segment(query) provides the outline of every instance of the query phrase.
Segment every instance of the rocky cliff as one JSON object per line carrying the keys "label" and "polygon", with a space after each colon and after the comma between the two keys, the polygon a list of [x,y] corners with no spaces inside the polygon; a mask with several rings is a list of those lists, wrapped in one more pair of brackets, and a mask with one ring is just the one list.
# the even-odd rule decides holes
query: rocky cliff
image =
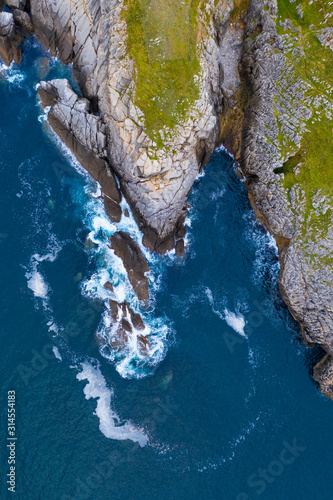
{"label": "rocky cliff", "polygon": [[[189,3],[183,12],[168,12],[169,2],[150,1],[148,10],[140,2],[92,0],[69,1],[31,0],[31,15],[36,35],[50,51],[65,63],[71,63],[84,97],[91,101],[91,113],[98,113],[107,137],[105,157],[120,179],[122,190],[128,200],[145,235],[145,245],[162,252],[175,246],[175,237],[183,232],[181,228],[186,212],[187,196],[199,170],[208,160],[217,142],[218,134],[217,112],[221,109],[221,67],[219,63],[219,45],[233,5],[232,1],[211,1]],[[182,75],[180,81],[168,82],[167,75],[160,79],[165,67]],[[176,28],[177,18],[184,23],[183,30],[175,32],[170,27],[171,14]],[[165,20],[161,20],[163,8],[167,11]],[[150,86],[154,87],[154,96],[150,96]],[[184,85],[188,95],[182,94]]]}
{"label": "rocky cliff", "polygon": [[332,396],[332,375],[333,333],[332,214],[333,202],[331,185],[333,152],[332,143],[332,51],[329,45],[329,37],[333,7],[325,2],[313,2],[281,0],[276,1],[252,0],[247,13],[242,60],[244,83],[247,94],[247,102],[242,131],[241,166],[246,177],[250,196],[257,211],[276,238],[279,248],[281,268],[279,279],[279,284],[282,296],[292,314],[301,325],[304,339],[308,346],[319,344],[328,354],[315,370],[315,377],[327,395]]}
{"label": "rocky cliff", "polygon": [[333,4],[324,1],[286,0],[212,0],[177,3],[164,0],[78,0],[74,1],[30,0],[31,25],[26,2],[7,0],[13,14],[5,11],[0,19],[0,55],[7,63],[20,58],[20,32],[31,33],[33,29],[43,44],[65,64],[71,63],[83,96],[78,96],[65,80],[41,82],[39,92],[43,105],[50,107],[49,120],[53,128],[74,152],[79,160],[102,185],[107,211],[111,219],[119,221],[121,196],[114,174],[118,177],[122,193],[126,196],[143,231],[145,245],[162,253],[176,245],[182,252],[187,195],[199,170],[208,160],[218,140],[232,151],[246,178],[250,199],[258,216],[275,236],[279,249],[281,268],[279,283],[281,293],[292,314],[301,325],[305,342],[310,346],[318,344],[328,353],[315,369],[315,377],[324,393],[333,398],[333,366],[332,217],[333,143],[332,139],[333,59]]}

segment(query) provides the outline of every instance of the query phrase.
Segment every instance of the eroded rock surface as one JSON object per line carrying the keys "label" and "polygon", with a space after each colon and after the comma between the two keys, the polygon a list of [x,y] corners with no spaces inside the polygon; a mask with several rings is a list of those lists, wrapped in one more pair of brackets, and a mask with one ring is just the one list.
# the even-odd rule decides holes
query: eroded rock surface
{"label": "eroded rock surface", "polygon": [[101,184],[102,191],[106,198],[105,202],[110,218],[114,221],[120,220],[121,214],[120,204],[121,196],[114,174],[106,159],[106,141],[105,126],[99,118],[91,113],[91,103],[86,99],[77,95],[66,79],[60,79],[47,82],[42,81],[38,93],[44,108],[50,107],[48,115],[48,120],[53,129],[76,156],[83,167],[87,169],[91,176]]}
{"label": "eroded rock surface", "polygon": [[122,259],[130,281],[134,290],[140,301],[146,303],[148,299],[149,295],[148,279],[146,274],[149,270],[148,264],[137,243],[133,240],[129,234],[122,231],[117,232],[111,236],[111,243],[116,255]]}
{"label": "eroded rock surface", "polygon": [[[279,248],[281,267],[279,283],[282,296],[293,316],[301,325],[304,338],[308,345],[320,344],[329,355],[315,372],[325,392],[329,391],[327,382],[333,355],[333,270],[330,260],[333,249],[333,229],[331,213],[333,205],[328,177],[322,176],[321,169],[326,160],[326,169],[330,164],[327,152],[329,137],[318,136],[324,126],[328,133],[332,127],[332,91],[328,80],[326,85],[320,66],[306,62],[308,56],[313,62],[313,50],[318,50],[316,26],[309,24],[300,26],[299,8],[304,9],[304,22],[311,17],[310,6],[298,0],[293,20],[281,19],[278,1],[251,0],[247,16],[242,61],[244,84],[248,93],[248,100],[242,132],[241,167],[246,177],[251,199],[258,214],[276,238]],[[305,74],[299,69],[303,63],[309,65]],[[321,42],[328,46],[328,30]],[[318,87],[318,80],[323,84],[323,91]],[[321,141],[327,144],[321,149]]]}
{"label": "eroded rock surface", "polygon": [[126,23],[122,14],[125,8],[123,0],[79,0],[74,3],[64,0],[55,3],[48,0],[31,0],[31,11],[35,32],[45,46],[65,63],[73,62],[73,67],[83,93],[99,111],[104,124],[107,138],[107,156],[120,179],[122,188],[143,230],[150,234],[146,239],[147,245],[159,248],[163,240],[172,238],[179,220],[184,218],[188,194],[200,167],[208,161],[217,141],[218,133],[217,112],[221,106],[220,85],[221,67],[218,56],[219,44],[233,6],[233,1],[207,1],[204,17],[209,16],[210,22],[200,20],[199,32],[206,31],[199,46],[201,68],[199,97],[184,120],[175,129],[171,137],[165,137],[163,148],[158,147],[146,132],[144,117],[135,103],[135,63],[129,58],[126,44],[127,36]]}
{"label": "eroded rock surface", "polygon": [[0,57],[8,67],[14,61],[18,64],[21,60],[22,55],[21,51],[20,44],[23,38],[16,28],[14,18],[12,13],[6,12],[0,12]]}

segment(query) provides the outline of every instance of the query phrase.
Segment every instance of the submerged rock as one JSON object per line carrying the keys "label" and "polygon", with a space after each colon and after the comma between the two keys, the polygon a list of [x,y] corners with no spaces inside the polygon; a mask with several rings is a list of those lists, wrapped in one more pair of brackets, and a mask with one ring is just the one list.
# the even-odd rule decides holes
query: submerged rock
{"label": "submerged rock", "polygon": [[110,314],[112,321],[112,325],[108,334],[110,336],[109,340],[109,344],[112,350],[117,351],[126,350],[131,342],[136,342],[139,352],[144,356],[148,356],[151,345],[148,335],[135,333],[135,330],[144,330],[145,327],[140,314],[134,312],[130,307],[126,301],[119,303],[114,300],[109,300],[110,310]]}
{"label": "submerged rock", "polygon": [[123,262],[128,275],[129,280],[140,301],[146,303],[149,296],[148,279],[146,274],[149,270],[148,264],[137,243],[132,239],[130,235],[122,231],[119,231],[111,236],[111,243],[116,255],[121,258]]}

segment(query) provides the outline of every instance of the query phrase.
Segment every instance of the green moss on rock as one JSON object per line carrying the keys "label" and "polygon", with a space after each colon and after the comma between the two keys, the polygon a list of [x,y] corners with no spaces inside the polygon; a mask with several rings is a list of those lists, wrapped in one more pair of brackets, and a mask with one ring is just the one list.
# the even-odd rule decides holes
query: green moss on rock
{"label": "green moss on rock", "polygon": [[158,147],[163,147],[163,137],[185,118],[189,109],[199,96],[199,85],[200,65],[198,55],[198,43],[203,35],[202,26],[198,21],[199,16],[203,16],[205,1],[195,0],[186,0],[182,2],[171,2],[167,0],[125,0],[125,7],[123,14],[127,24],[128,37],[127,44],[129,56],[135,61],[136,71],[136,86],[134,100],[144,115],[146,132],[156,143]]}
{"label": "green moss on rock", "polygon": [[[302,135],[301,147],[294,148],[294,155],[288,159],[277,173],[283,173],[283,185],[289,192],[292,187],[302,190],[305,194],[306,199],[305,206],[303,234],[310,238],[314,238],[317,233],[324,237],[332,223],[331,210],[322,213],[317,209],[314,201],[317,196],[324,196],[333,207],[333,123],[332,119],[333,101],[333,52],[329,47],[325,47],[320,43],[318,36],[324,28],[333,28],[333,2],[318,0],[311,2],[300,0],[292,3],[288,0],[278,0],[278,10],[277,29],[280,35],[287,36],[291,49],[285,54],[293,68],[295,79],[299,78],[305,83],[306,89],[304,96],[305,105],[312,111],[312,116],[306,124],[306,128]],[[285,138],[279,135],[278,140],[281,157],[285,156]]]}

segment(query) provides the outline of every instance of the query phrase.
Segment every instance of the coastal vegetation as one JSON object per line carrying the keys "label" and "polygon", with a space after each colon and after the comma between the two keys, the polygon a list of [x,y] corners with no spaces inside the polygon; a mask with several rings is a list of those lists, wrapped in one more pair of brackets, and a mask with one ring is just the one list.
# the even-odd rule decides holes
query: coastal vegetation
{"label": "coastal vegetation", "polygon": [[[290,138],[280,133],[278,139],[282,156],[289,152],[282,170],[284,187],[289,191],[293,188],[305,195],[303,232],[313,238],[320,231],[324,237],[331,223],[331,208],[327,211],[328,205],[333,206],[333,88],[333,2],[328,2],[323,0],[290,2],[289,0],[278,0],[278,9],[277,28],[278,32],[286,41],[288,48],[284,53],[292,67],[294,80],[302,83],[304,90],[304,105],[311,110],[311,116],[306,123],[303,130],[299,131],[302,135],[301,143],[291,152]],[[318,209],[318,197],[326,200],[325,209]],[[282,93],[288,90],[280,88]]]}
{"label": "coastal vegetation", "polygon": [[146,132],[156,143],[158,147],[163,146],[163,137],[185,118],[190,107],[199,96],[200,63],[198,53],[198,45],[203,35],[202,25],[199,21],[200,14],[204,12],[205,1],[199,0],[185,0],[181,2],[171,2],[167,0],[125,0],[125,7],[123,14],[126,21],[128,34],[127,45],[129,56],[135,61],[136,71],[136,84],[134,100],[144,115]]}

